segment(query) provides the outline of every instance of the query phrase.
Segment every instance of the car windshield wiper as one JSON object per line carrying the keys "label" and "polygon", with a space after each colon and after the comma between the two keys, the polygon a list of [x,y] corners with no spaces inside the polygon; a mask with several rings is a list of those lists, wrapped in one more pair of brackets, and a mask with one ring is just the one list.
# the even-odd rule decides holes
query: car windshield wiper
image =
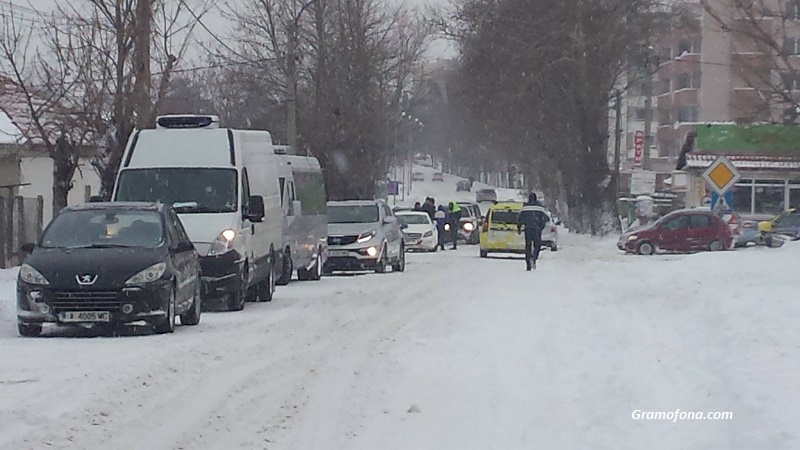
{"label": "car windshield wiper", "polygon": [[99,244],[95,243],[95,244],[86,245],[82,246],[64,247],[64,248],[69,249],[94,249],[115,248],[132,248],[136,246],[121,244]]}

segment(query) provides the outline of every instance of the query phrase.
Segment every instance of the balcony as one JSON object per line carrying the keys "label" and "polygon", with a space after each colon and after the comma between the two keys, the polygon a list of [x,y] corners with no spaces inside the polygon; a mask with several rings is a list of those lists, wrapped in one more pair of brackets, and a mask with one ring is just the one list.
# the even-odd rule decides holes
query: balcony
{"label": "balcony", "polygon": [[677,90],[673,93],[673,105],[676,107],[696,105],[698,104],[698,96],[699,89],[695,88],[687,88],[683,89]]}

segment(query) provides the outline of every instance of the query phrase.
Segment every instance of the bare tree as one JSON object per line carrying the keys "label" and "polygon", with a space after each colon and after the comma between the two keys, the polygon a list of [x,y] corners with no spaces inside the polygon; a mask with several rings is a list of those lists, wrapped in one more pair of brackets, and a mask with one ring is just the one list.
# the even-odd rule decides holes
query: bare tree
{"label": "bare tree", "polygon": [[736,115],[755,121],[765,121],[789,123],[796,123],[800,115],[800,60],[796,55],[800,54],[800,3],[795,1],[775,0],[701,0],[702,6],[717,27],[730,38],[735,55],[729,67],[739,83],[752,90],[746,101],[736,105]]}

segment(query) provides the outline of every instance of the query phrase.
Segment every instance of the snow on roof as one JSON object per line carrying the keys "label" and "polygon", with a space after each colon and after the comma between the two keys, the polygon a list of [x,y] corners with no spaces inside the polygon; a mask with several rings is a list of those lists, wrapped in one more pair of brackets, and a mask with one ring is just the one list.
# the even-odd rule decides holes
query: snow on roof
{"label": "snow on roof", "polygon": [[0,110],[0,144],[13,144],[23,142],[25,140],[19,128],[14,124],[9,116]]}
{"label": "snow on roof", "polygon": [[[727,159],[733,163],[736,168],[742,170],[755,170],[759,169],[778,170],[800,170],[800,157],[762,156],[726,155]],[[696,153],[689,153],[687,156],[687,168],[694,169],[704,169],[709,167],[720,155]]]}

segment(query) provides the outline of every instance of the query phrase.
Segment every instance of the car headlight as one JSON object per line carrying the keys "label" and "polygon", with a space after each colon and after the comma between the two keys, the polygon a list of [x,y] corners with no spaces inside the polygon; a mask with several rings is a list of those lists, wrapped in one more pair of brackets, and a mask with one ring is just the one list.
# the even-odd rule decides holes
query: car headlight
{"label": "car headlight", "polygon": [[166,263],[157,263],[141,271],[126,281],[127,286],[128,285],[144,284],[159,280],[164,274],[166,270]]}
{"label": "car headlight", "polygon": [[427,232],[422,236],[425,238],[432,237],[433,235],[433,231],[429,231]]}
{"label": "car headlight", "polygon": [[237,234],[235,230],[231,229],[226,229],[221,232],[212,244],[208,252],[208,256],[216,256],[224,254],[228,252],[232,247]]}
{"label": "car headlight", "polygon": [[627,241],[629,242],[637,239],[637,235],[630,235],[632,236],[628,236]]}
{"label": "car headlight", "polygon": [[371,230],[371,231],[363,233],[358,237],[357,242],[358,243],[363,243],[367,242],[373,238],[377,235],[377,230]]}
{"label": "car headlight", "polygon": [[374,247],[370,247],[366,250],[367,254],[371,257],[373,257],[377,256],[378,252],[378,250],[377,248],[373,246]]}
{"label": "car headlight", "polygon": [[445,231],[449,231],[450,229],[450,224],[445,224],[444,229]]}
{"label": "car headlight", "polygon": [[471,222],[467,222],[463,224],[463,227],[465,231],[472,231],[474,230],[474,226]]}
{"label": "car headlight", "polygon": [[49,285],[49,281],[37,270],[28,264],[23,264],[20,268],[19,277],[23,282],[34,285],[40,285],[44,286]]}

